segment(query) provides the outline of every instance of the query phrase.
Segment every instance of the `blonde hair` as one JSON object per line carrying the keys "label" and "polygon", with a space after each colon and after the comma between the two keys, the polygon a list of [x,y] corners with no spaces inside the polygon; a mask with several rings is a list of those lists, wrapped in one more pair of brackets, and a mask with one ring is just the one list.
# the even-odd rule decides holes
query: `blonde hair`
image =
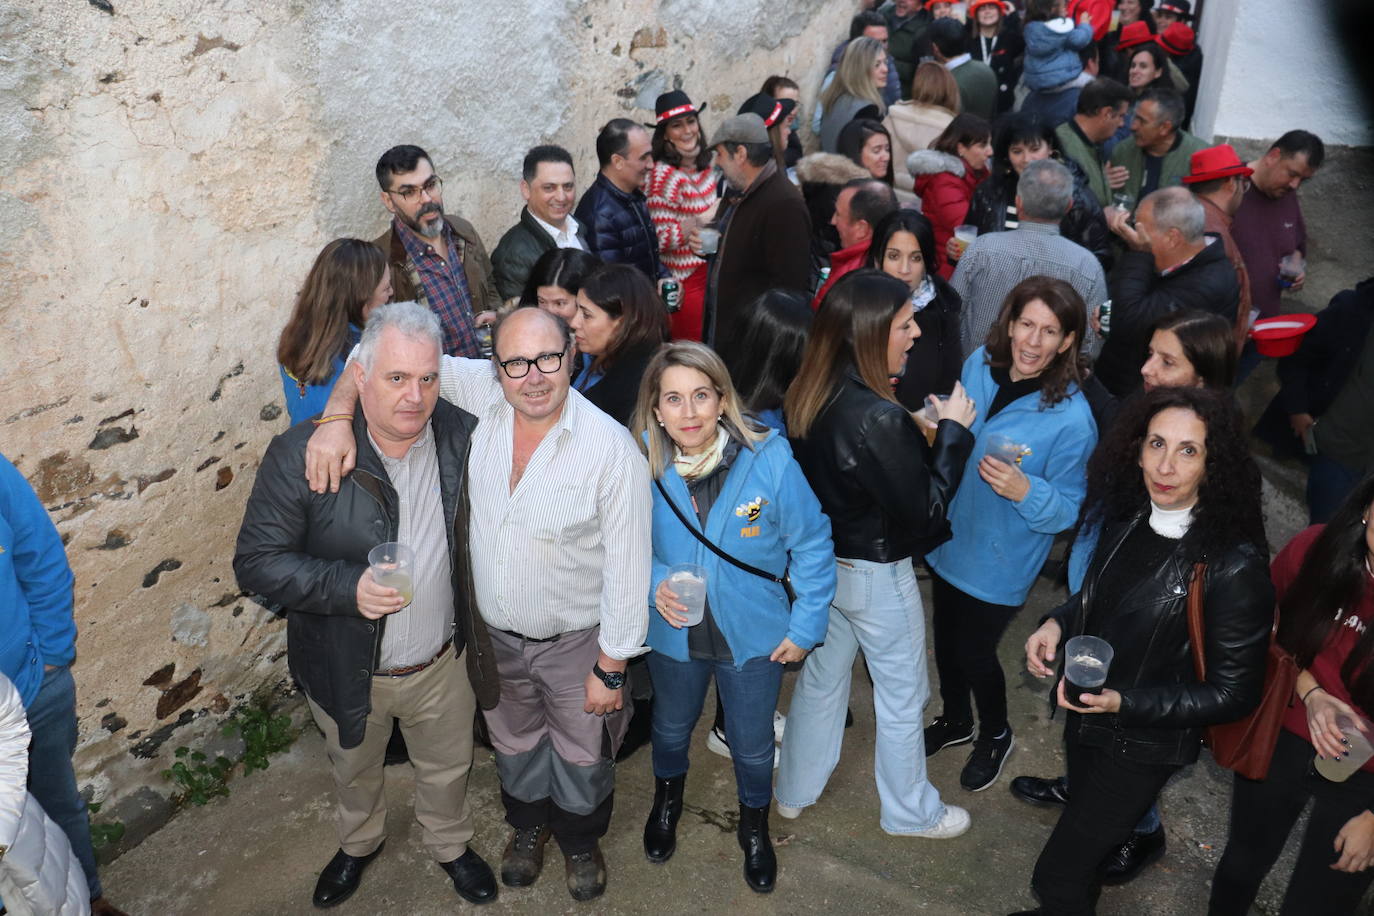
{"label": "blonde hair", "polygon": [[669,368],[682,367],[697,370],[709,379],[721,402],[720,422],[730,437],[749,448],[767,438],[767,431],[746,420],[739,407],[740,400],[724,363],[715,352],[703,344],[691,341],[677,341],[660,346],[645,369],[631,423],[631,431],[648,459],[652,477],[658,480],[671,464],[674,453],[674,444],[657,420],[654,412],[660,395],[662,377]]}
{"label": "blonde hair", "polygon": [[871,71],[879,54],[886,58],[887,52],[879,40],[865,36],[851,40],[844,51],[834,77],[822,96],[821,105],[828,111],[839,97],[846,94],[874,104],[882,114],[887,108],[880,90],[874,85]]}

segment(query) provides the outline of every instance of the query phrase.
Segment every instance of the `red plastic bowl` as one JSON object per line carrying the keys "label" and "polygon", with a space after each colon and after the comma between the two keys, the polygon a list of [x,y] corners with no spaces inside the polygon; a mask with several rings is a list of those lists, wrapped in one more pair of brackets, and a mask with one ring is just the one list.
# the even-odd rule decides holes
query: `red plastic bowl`
{"label": "red plastic bowl", "polygon": [[1249,336],[1255,341],[1258,352],[1265,357],[1284,357],[1293,354],[1298,348],[1303,337],[1316,324],[1316,316],[1311,314],[1297,313],[1277,316],[1256,321],[1249,330]]}

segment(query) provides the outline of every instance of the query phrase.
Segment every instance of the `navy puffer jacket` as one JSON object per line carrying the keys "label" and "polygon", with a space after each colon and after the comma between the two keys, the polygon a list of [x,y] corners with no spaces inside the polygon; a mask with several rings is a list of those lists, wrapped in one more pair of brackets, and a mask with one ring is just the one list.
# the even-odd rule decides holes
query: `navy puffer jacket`
{"label": "navy puffer jacket", "polygon": [[591,253],[609,263],[624,263],[637,267],[652,280],[668,276],[659,259],[657,237],[648,209],[645,195],[639,190],[629,193],[622,191],[601,173],[578,203],[574,216],[585,232],[585,239]]}

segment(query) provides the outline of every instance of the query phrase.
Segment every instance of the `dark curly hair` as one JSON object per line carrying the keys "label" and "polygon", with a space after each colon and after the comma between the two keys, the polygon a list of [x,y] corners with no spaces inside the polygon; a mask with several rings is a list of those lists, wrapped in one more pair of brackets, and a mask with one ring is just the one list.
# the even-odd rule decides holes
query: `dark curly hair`
{"label": "dark curly hair", "polygon": [[1088,461],[1086,494],[1079,525],[1106,525],[1127,520],[1150,505],[1139,463],[1142,447],[1151,422],[1158,413],[1171,408],[1185,409],[1200,417],[1206,429],[1204,478],[1201,483],[1191,525],[1182,545],[1187,555],[1197,561],[1244,542],[1267,552],[1261,508],[1261,474],[1249,451],[1242,417],[1230,393],[1201,388],[1161,388],[1130,398]]}

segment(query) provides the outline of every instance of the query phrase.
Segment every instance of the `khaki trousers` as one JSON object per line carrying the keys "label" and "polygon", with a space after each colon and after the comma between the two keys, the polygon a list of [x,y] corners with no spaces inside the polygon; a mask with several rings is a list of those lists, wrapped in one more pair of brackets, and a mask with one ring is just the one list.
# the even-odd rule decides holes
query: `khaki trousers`
{"label": "khaki trousers", "polygon": [[401,678],[372,677],[371,706],[362,743],[346,750],[339,746],[337,728],[331,717],[311,700],[310,707],[316,722],[324,733],[335,782],[337,799],[336,822],[340,848],[347,854],[360,857],[372,853],[385,838],[386,803],[384,789],[383,761],[394,717],[399,719],[415,774],[415,815],[423,830],[422,840],[437,862],[449,862],[463,855],[474,832],[465,793],[472,759],[472,728],[476,701],[466,674],[465,660],[450,652],[425,670]]}

